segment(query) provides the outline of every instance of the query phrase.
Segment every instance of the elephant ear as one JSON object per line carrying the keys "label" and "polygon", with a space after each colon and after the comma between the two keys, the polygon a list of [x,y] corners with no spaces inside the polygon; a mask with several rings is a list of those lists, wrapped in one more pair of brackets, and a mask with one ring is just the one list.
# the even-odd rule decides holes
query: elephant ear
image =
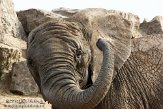
{"label": "elephant ear", "polygon": [[121,68],[124,63],[128,58],[130,56],[131,50],[131,43],[132,33],[131,26],[130,22],[118,15],[106,15],[102,17],[100,17],[92,23],[94,30],[97,30],[97,32],[101,38],[102,37],[105,38],[107,41],[112,47],[113,50],[114,48],[115,62],[115,67],[118,71]]}
{"label": "elephant ear", "polygon": [[[113,47],[110,49],[113,49],[115,57],[115,69],[118,70],[119,70],[130,55],[131,51],[131,41],[132,33],[131,26],[130,22],[118,15],[110,13],[107,10],[103,9],[87,9],[79,12],[73,16],[77,21],[81,22],[88,31],[92,31],[92,37],[88,36],[86,37],[90,38],[92,47],[93,55],[93,61],[94,67],[93,71],[95,72],[99,72],[98,70],[100,69],[102,60],[102,55],[101,53],[96,46],[97,39],[101,37],[107,40],[108,44],[109,44]],[[93,81],[97,76],[99,74],[94,74]]]}

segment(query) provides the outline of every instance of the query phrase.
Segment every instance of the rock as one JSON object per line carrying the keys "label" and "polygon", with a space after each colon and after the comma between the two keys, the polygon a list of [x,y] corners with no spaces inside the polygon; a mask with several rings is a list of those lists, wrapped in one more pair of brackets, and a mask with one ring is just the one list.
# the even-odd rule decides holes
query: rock
{"label": "rock", "polygon": [[23,39],[27,36],[26,35],[21,24],[18,19],[15,10],[14,12],[14,7],[12,1],[13,0],[1,0],[0,3],[0,28],[1,28],[0,33],[0,41],[3,41],[3,38],[6,37],[11,36],[16,38]]}
{"label": "rock", "polygon": [[79,9],[74,9],[64,8],[62,7],[58,9],[53,9],[52,12],[58,14],[62,15],[63,16],[70,17],[80,11]]}
{"label": "rock", "polygon": [[14,63],[12,71],[12,75],[11,77],[12,79],[10,87],[10,91],[15,94],[22,95],[30,95],[38,93],[38,87],[35,82],[31,74],[28,69],[27,64],[25,59],[24,61],[22,61],[18,63]]}
{"label": "rock", "polygon": [[[26,49],[27,47],[27,46],[26,42],[20,39],[10,36],[5,35],[5,37],[3,37],[3,40],[0,40],[0,44],[8,46],[13,48],[22,49]],[[1,37],[1,36],[0,35],[0,37]]]}
{"label": "rock", "polygon": [[23,26],[26,33],[28,35],[30,32],[31,31],[36,27],[37,27],[42,24],[51,20],[52,20],[60,18],[65,18],[64,16],[50,12],[50,11],[41,10],[37,9],[27,9],[29,10],[25,10],[17,12],[18,17]]}
{"label": "rock", "polygon": [[0,45],[3,45],[1,46],[0,47],[4,48],[3,47],[4,45],[6,49],[6,46],[8,48],[9,46],[9,50],[11,48],[15,49],[19,49],[22,53],[21,52],[22,56],[20,57],[26,58],[26,53],[27,43],[23,40],[10,36],[6,37],[4,37],[3,40],[0,41]]}
{"label": "rock", "polygon": [[140,24],[140,30],[144,33],[148,35],[155,34],[163,34],[163,17],[159,16],[154,17],[151,21],[147,22],[145,19],[144,22]]}
{"label": "rock", "polygon": [[4,44],[3,48],[1,44],[0,47],[1,45],[0,50],[0,66],[1,72],[8,73],[10,72],[12,68],[12,64],[15,62],[16,62],[20,59],[21,55],[21,53],[20,49],[15,49],[11,47],[5,46]]}
{"label": "rock", "polygon": [[26,35],[21,24],[18,19],[15,10],[14,12],[14,7],[12,1],[13,0],[1,0],[0,3],[0,40],[0,89],[4,89],[3,90],[8,88],[11,81],[10,74],[10,73],[12,69],[13,63],[18,62],[19,62],[20,59],[22,55],[22,50],[25,49],[26,49],[26,42],[21,39],[26,39]]}
{"label": "rock", "polygon": [[14,62],[18,62],[21,56],[21,50],[19,49],[13,48],[6,45],[0,44],[0,89],[4,89],[8,87],[10,82],[10,73],[12,69],[12,66]]}

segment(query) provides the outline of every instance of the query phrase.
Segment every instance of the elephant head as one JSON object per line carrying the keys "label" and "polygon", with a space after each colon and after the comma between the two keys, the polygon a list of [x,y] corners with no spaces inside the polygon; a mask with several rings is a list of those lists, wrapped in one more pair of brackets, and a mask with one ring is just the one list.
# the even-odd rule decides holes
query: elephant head
{"label": "elephant head", "polygon": [[[85,13],[80,11],[80,13],[70,18],[66,19],[60,19],[56,21],[52,21],[42,25],[33,30],[30,34],[28,38],[28,46],[27,51],[28,65],[29,69],[38,85],[43,96],[45,100],[49,101],[55,108],[62,109],[91,109],[98,105],[105,96],[109,89],[114,75],[114,70],[120,67],[130,54],[130,42],[131,34],[130,29],[126,29],[130,26],[127,21],[120,17],[114,17],[111,15],[104,16],[96,15],[90,18],[86,15],[81,17],[80,14]],[[109,17],[114,24],[109,23],[101,21],[109,21]],[[99,75],[94,78],[91,78],[91,75]],[[119,21],[121,25],[117,25]],[[122,42],[120,38],[124,38]],[[120,30],[122,34],[118,33]],[[117,59],[119,60],[120,64],[118,63]]]}

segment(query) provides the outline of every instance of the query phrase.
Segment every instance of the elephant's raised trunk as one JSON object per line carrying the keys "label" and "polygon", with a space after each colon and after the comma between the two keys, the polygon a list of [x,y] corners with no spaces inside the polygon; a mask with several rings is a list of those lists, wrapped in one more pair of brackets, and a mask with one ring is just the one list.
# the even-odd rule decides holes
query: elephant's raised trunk
{"label": "elephant's raised trunk", "polygon": [[[66,39],[66,34],[64,38],[62,38],[58,36],[52,37],[52,40],[46,39],[47,41],[46,43],[45,41],[39,42],[39,46],[35,45],[38,47],[40,47],[40,51],[37,51],[37,54],[41,53],[42,54],[38,56],[40,57],[35,56],[35,60],[39,62],[37,68],[39,72],[41,84],[39,86],[43,95],[44,99],[48,101],[58,109],[91,109],[95,107],[104,97],[108,91],[110,87],[112,81],[114,66],[114,56],[109,46],[104,40],[100,39],[98,40],[97,45],[99,49],[103,52],[103,60],[99,75],[94,83],[88,88],[84,90],[80,89],[79,85],[77,83],[75,76],[76,71],[74,63],[74,57],[72,53],[74,44],[72,42],[73,38],[69,37]],[[31,45],[31,46],[35,46],[32,43],[31,41]],[[35,52],[35,50],[32,51]],[[66,41],[69,40],[68,42]]]}
{"label": "elephant's raised trunk", "polygon": [[97,45],[103,52],[103,60],[100,72],[98,77],[95,82],[92,86],[85,90],[81,90],[78,86],[74,76],[73,68],[74,67],[69,64],[71,63],[69,59],[71,57],[67,55],[64,55],[62,58],[62,54],[58,54],[60,58],[61,59],[57,59],[54,61],[58,64],[54,66],[53,69],[46,72],[46,77],[42,76],[41,81],[42,79],[42,87],[41,85],[42,91],[46,100],[50,101],[53,105],[59,109],[91,109],[95,107],[104,97],[108,91],[111,83],[112,82],[113,72],[113,58],[114,58],[109,50],[108,46],[105,41],[101,40],[100,39],[97,43]]}

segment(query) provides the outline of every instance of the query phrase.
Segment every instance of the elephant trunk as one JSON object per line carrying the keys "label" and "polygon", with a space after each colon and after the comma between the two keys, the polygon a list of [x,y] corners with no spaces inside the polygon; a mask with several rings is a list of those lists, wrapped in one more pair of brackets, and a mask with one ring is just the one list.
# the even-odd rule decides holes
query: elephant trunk
{"label": "elephant trunk", "polygon": [[[54,57],[57,58],[53,60],[52,59],[53,63],[48,62],[54,65],[51,68],[41,74],[41,90],[43,94],[44,99],[48,101],[53,104],[55,108],[62,109],[91,109],[95,107],[104,97],[108,91],[110,87],[112,81],[114,66],[114,56],[109,46],[104,40],[100,39],[99,39],[97,43],[98,48],[103,52],[103,60],[99,75],[93,85],[88,88],[84,90],[80,89],[80,88],[75,78],[75,69],[72,63],[73,58],[69,54],[65,53],[58,52],[58,57]],[[57,52],[56,52],[52,54],[57,54]]]}

